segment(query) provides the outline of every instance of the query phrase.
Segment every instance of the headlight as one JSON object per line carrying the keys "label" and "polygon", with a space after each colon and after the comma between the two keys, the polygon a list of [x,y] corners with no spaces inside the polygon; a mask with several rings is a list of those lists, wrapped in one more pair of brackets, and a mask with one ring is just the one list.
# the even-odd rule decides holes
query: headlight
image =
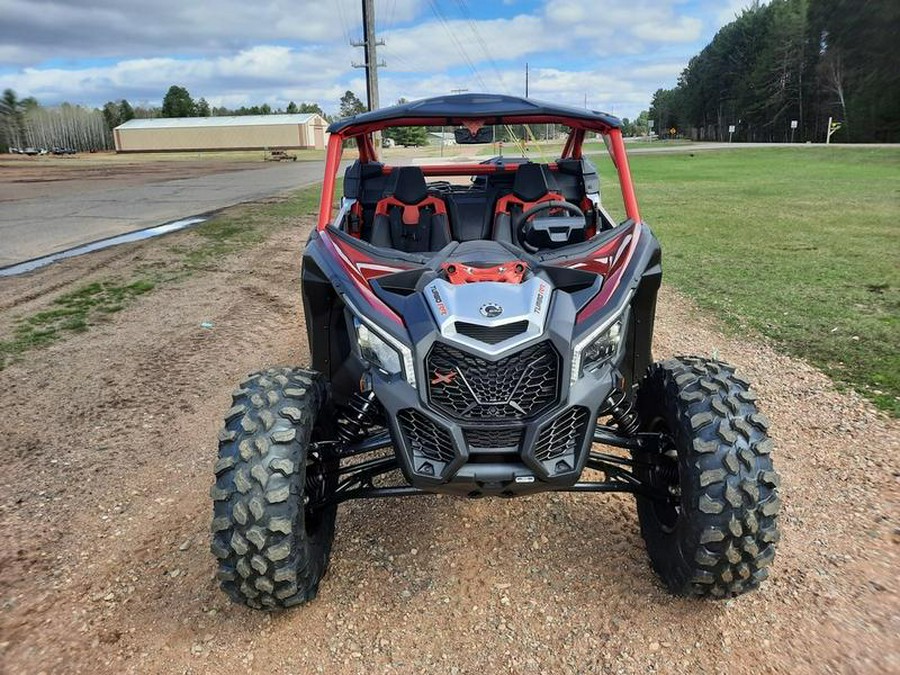
{"label": "headlight", "polygon": [[366,361],[390,374],[398,374],[402,372],[400,354],[358,319],[354,318],[354,322],[360,354]]}
{"label": "headlight", "polygon": [[352,313],[358,348],[361,357],[372,365],[389,374],[404,374],[407,382],[412,386],[416,386],[415,373],[411,349],[391,336],[378,330],[374,325],[359,318],[359,314],[353,304],[345,298],[345,303]]}
{"label": "headlight", "polygon": [[593,364],[607,360],[615,354],[621,341],[622,321],[620,318],[596,339],[585,348],[582,354],[582,362],[584,368],[588,368]]}
{"label": "headlight", "polygon": [[627,315],[625,310],[612,317],[574,346],[572,363],[571,380],[572,386],[583,375],[584,371],[608,361],[618,353],[621,343]]}

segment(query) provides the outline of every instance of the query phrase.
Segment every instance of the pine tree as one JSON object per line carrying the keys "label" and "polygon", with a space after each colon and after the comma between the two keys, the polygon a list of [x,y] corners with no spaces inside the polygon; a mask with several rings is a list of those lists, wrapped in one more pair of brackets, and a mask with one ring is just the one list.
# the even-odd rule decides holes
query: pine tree
{"label": "pine tree", "polygon": [[162,109],[162,117],[170,118],[187,117],[197,116],[196,105],[186,88],[176,85],[172,85],[167,92],[163,100]]}

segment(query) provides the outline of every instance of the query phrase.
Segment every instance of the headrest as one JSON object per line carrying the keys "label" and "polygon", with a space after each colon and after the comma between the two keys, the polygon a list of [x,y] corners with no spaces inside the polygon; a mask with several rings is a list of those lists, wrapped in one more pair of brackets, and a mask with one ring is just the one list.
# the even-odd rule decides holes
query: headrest
{"label": "headrest", "polygon": [[528,162],[520,165],[516,171],[512,192],[519,198],[528,203],[544,197],[549,191],[558,189],[556,180],[546,165]]}
{"label": "headrest", "polygon": [[419,203],[428,196],[426,181],[422,169],[415,166],[405,166],[392,169],[387,192],[391,194],[402,203],[411,205]]}
{"label": "headrest", "polygon": [[382,172],[383,164],[378,162],[371,162],[363,164],[359,160],[355,160],[345,171],[344,184],[344,196],[348,198],[359,199],[363,183],[368,179],[382,176]]}

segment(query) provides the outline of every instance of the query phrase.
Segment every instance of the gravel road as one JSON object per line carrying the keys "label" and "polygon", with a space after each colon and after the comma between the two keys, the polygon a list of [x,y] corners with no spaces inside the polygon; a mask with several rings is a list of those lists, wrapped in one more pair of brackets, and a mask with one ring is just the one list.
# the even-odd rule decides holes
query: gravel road
{"label": "gravel road", "polygon": [[[755,339],[724,335],[670,288],[662,289],[655,354],[717,354],[754,381],[777,443],[774,459],[783,479],[783,536],[769,582],[757,593],[719,603],[673,599],[655,579],[647,562],[630,496],[546,494],[517,500],[468,501],[434,497],[352,503],[341,507],[331,568],[314,603],[273,617],[232,605],[216,587],[208,532],[211,510],[208,495],[219,421],[240,376],[268,364],[301,364],[307,361],[298,278],[299,255],[309,222],[198,274],[160,287],[99,327],[28,356],[0,373],[0,424],[5,442],[0,487],[0,671],[6,673],[423,673],[900,673],[900,596],[898,588],[900,541],[900,427],[852,394],[838,392],[823,374]],[[189,245],[194,234],[185,233],[75,259],[23,278],[0,280],[0,330],[14,315],[44,307],[63,285],[157,263],[172,243]]]}

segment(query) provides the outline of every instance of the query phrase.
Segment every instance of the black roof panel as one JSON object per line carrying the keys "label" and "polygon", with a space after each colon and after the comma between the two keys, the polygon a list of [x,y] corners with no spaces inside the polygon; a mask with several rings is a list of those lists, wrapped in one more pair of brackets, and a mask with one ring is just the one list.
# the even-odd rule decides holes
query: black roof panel
{"label": "black roof panel", "polygon": [[367,112],[332,123],[327,130],[332,134],[354,126],[413,117],[422,118],[448,119],[535,116],[547,115],[598,123],[604,127],[619,128],[622,122],[617,118],[602,112],[554,104],[536,100],[504,95],[467,93],[424,99]]}

